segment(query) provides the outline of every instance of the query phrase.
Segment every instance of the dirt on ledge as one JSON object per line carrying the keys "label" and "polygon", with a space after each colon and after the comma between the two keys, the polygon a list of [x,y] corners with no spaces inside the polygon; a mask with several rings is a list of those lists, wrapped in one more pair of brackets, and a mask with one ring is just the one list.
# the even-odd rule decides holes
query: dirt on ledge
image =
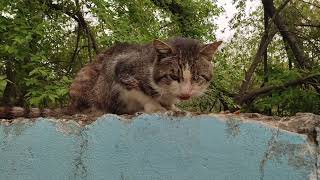
{"label": "dirt on ledge", "polygon": [[226,120],[231,118],[235,118],[246,122],[250,121],[253,122],[259,122],[268,126],[270,126],[292,132],[306,135],[310,138],[309,139],[317,143],[319,142],[320,134],[320,115],[316,115],[311,113],[298,113],[294,116],[284,117],[272,116],[268,116],[256,113],[245,113],[235,114],[229,113],[225,114],[221,113],[219,114],[209,114],[212,116],[218,117]]}

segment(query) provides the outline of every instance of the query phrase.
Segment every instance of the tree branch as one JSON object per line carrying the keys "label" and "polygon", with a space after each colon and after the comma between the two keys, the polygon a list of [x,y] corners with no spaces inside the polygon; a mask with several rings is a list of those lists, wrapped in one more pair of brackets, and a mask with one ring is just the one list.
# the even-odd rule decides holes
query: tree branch
{"label": "tree branch", "polygon": [[186,36],[189,34],[188,27],[189,27],[187,18],[189,13],[183,9],[183,7],[174,0],[170,1],[162,0],[151,0],[155,5],[170,12],[176,17],[178,22],[179,22],[179,26],[182,34],[184,35],[182,36]]}
{"label": "tree branch", "polygon": [[295,86],[306,83],[314,83],[316,78],[320,78],[320,74],[319,73],[317,74],[309,75],[305,77],[291,81],[285,83],[281,85],[270,86],[266,86],[249,92],[244,95],[243,94],[242,102],[249,102],[258,96],[264,95],[272,92],[278,90],[284,90],[289,87]]}
{"label": "tree branch", "polygon": [[72,18],[77,22],[79,27],[83,29],[84,32],[87,36],[88,42],[90,42],[96,54],[98,54],[98,48],[95,37],[94,36],[88,24],[84,18],[82,13],[80,10],[80,5],[78,0],[75,1],[76,5],[76,6],[72,5],[65,7],[62,5],[58,4],[54,4],[53,5],[52,0],[41,0],[39,1],[45,4],[49,7],[56,10],[61,11],[67,15]]}
{"label": "tree branch", "polygon": [[77,36],[75,48],[72,56],[70,62],[68,70],[68,74],[70,73],[73,66],[76,58],[78,54],[79,50],[78,52],[80,39],[81,30],[79,26],[77,29]]}
{"label": "tree branch", "polygon": [[249,86],[254,72],[259,63],[261,63],[263,55],[266,50],[268,45],[272,40],[274,36],[276,33],[277,32],[273,31],[266,34],[265,32],[260,41],[259,47],[251,65],[245,75],[245,78],[241,85],[239,93],[239,98],[246,92]]}
{"label": "tree branch", "polygon": [[241,85],[238,95],[235,99],[240,104],[242,104],[241,100],[242,96],[247,90],[251,82],[251,79],[255,70],[260,63],[261,63],[263,55],[267,48],[269,44],[272,40],[276,32],[271,28],[273,23],[272,22],[276,17],[285,7],[290,1],[291,0],[286,0],[279,8],[277,11],[275,11],[273,15],[270,15],[268,14],[269,17],[271,17],[270,22],[268,22],[268,26],[264,29],[266,29],[262,37],[261,38],[257,52],[255,55],[252,63],[245,75],[245,78]]}
{"label": "tree branch", "polygon": [[305,27],[309,27],[320,28],[320,24],[295,24],[295,26]]}
{"label": "tree branch", "polygon": [[300,1],[313,6],[319,8],[320,8],[320,6],[313,3],[308,2],[303,0],[300,0]]}

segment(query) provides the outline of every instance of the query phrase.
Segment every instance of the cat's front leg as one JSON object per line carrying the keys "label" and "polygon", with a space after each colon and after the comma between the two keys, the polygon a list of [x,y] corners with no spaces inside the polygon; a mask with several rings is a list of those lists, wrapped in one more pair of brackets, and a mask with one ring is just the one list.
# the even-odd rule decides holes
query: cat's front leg
{"label": "cat's front leg", "polygon": [[163,113],[167,111],[167,109],[161,106],[159,103],[152,101],[153,102],[149,102],[144,105],[144,112],[147,113],[155,113],[159,112]]}
{"label": "cat's front leg", "polygon": [[182,110],[173,104],[171,105],[169,110],[176,111],[184,111]]}
{"label": "cat's front leg", "polygon": [[134,89],[139,89],[139,81],[133,77],[129,75],[127,75],[119,77],[118,82],[120,84],[124,87],[129,90]]}

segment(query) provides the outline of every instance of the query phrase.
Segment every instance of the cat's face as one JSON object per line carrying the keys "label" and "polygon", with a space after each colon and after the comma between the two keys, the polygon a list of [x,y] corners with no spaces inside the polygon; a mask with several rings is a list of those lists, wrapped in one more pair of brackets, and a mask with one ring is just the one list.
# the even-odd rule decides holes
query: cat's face
{"label": "cat's face", "polygon": [[154,46],[158,54],[158,58],[154,65],[153,72],[153,78],[158,90],[160,94],[173,96],[181,100],[187,100],[193,97],[199,96],[205,92],[213,76],[213,66],[211,62],[213,55],[217,49],[221,42],[217,42],[205,45],[200,44],[197,40],[181,38],[172,42],[167,43],[157,40],[154,41]]}

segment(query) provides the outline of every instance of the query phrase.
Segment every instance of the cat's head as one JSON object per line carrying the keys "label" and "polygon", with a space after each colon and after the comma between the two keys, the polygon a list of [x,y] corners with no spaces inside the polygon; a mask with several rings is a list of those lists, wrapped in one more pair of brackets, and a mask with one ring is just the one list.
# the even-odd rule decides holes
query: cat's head
{"label": "cat's head", "polygon": [[153,46],[157,54],[157,59],[154,64],[153,71],[153,79],[158,88],[160,94],[164,94],[173,96],[181,100],[187,100],[193,97],[203,94],[207,88],[213,76],[213,67],[212,63],[213,57],[219,46],[222,42],[220,41],[207,44],[203,44],[196,40],[188,38],[176,38],[165,42],[158,40],[153,40]]}

